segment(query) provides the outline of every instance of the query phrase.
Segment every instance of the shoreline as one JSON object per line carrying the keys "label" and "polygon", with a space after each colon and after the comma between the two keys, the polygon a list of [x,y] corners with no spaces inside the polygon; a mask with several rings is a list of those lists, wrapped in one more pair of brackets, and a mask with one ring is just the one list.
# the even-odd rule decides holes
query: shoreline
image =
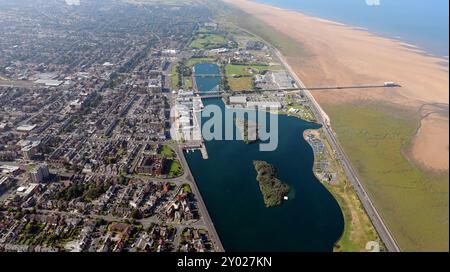
{"label": "shoreline", "polygon": [[372,30],[366,27],[361,27],[335,21],[327,19],[324,19],[315,15],[310,15],[306,13],[299,11],[281,8],[284,12],[294,12],[299,14],[303,16],[307,16],[320,22],[328,24],[332,24],[338,26],[350,29],[356,31],[367,33],[374,38],[381,38],[389,40],[392,42],[396,43],[402,47],[407,50],[415,53],[420,54],[426,57],[436,58],[443,62],[447,62],[447,65],[449,60],[447,55],[434,53],[428,50],[423,47],[402,39],[401,37],[389,36],[388,34]]}
{"label": "shoreline", "polygon": [[295,9],[277,6],[271,3],[260,2],[255,0],[248,0],[256,4],[269,6],[281,11],[286,12],[293,12],[305,16],[312,18],[320,22],[348,28],[353,30],[366,32],[376,37],[384,38],[398,43],[406,48],[415,52],[423,54],[425,56],[436,58],[441,58],[448,62],[449,58],[449,52],[445,53],[438,53],[426,48],[425,47],[415,43],[414,41],[403,39],[399,36],[394,34],[391,35],[384,31],[379,30],[372,30],[367,26],[359,26],[356,24],[340,22],[339,20],[335,19],[324,18],[319,15]]}
{"label": "shoreline", "polygon": [[[323,183],[321,179],[316,171],[314,171],[314,165],[317,160],[317,153],[316,151],[311,144],[309,140],[308,142],[307,136],[315,131],[319,132],[320,134],[319,130],[322,128],[317,128],[319,129],[307,129],[303,131],[302,136],[303,140],[306,141],[311,148],[313,153],[313,166],[311,170],[313,174],[319,183],[323,184],[326,189],[330,192],[338,203],[339,206],[339,203],[337,197],[334,192],[328,189]],[[342,240],[345,230],[345,224],[347,223],[344,217],[344,229],[340,236],[335,242],[335,244]],[[302,120],[304,119],[297,117],[296,117]],[[342,206],[341,209],[342,214],[343,214],[342,210]]]}
{"label": "shoreline", "polygon": [[322,181],[318,175],[316,171],[314,171],[314,165],[317,160],[317,155],[315,150],[311,144],[307,139],[308,134],[313,132],[314,131],[318,131],[322,128],[317,128],[319,129],[307,129],[303,131],[302,136],[304,141],[306,141],[311,148],[313,153],[313,166],[311,170],[313,173],[318,182],[322,184],[325,188],[334,198],[338,204],[341,210],[342,216],[343,216],[344,226],[343,230],[340,236],[339,237],[334,243],[332,251],[334,252],[335,250],[336,245],[344,238],[346,225],[348,223],[345,219],[345,217],[343,209],[338,199],[338,195],[332,190],[327,187]]}

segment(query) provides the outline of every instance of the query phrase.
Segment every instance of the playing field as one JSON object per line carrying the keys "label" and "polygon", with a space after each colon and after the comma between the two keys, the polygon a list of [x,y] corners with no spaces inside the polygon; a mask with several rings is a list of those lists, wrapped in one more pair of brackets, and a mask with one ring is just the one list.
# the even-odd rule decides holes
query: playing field
{"label": "playing field", "polygon": [[253,81],[251,77],[243,77],[239,78],[228,78],[228,83],[232,91],[251,90],[253,86]]}
{"label": "playing field", "polygon": [[215,48],[224,47],[226,46],[228,42],[227,38],[221,35],[215,34],[211,34],[207,33],[209,34],[199,34],[197,38],[192,41],[190,45],[190,48],[197,49],[211,49]]}
{"label": "playing field", "polygon": [[230,76],[234,75],[237,76],[250,76],[261,73],[264,71],[269,70],[279,70],[282,68],[279,66],[259,65],[227,65],[225,68],[227,75]]}

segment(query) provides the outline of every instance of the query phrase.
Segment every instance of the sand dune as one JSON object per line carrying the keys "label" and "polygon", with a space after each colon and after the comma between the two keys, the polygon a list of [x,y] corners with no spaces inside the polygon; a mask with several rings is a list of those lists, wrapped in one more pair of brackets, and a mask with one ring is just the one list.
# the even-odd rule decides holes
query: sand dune
{"label": "sand dune", "polygon": [[[363,29],[354,28],[338,23],[303,15],[303,14],[245,0],[224,0],[235,5],[300,43],[308,52],[307,57],[301,60],[287,59],[298,75],[309,86],[319,86],[337,84],[341,85],[354,84],[381,83],[388,81],[393,81],[403,85],[398,89],[378,89],[363,92],[359,91],[343,91],[337,96],[333,93],[322,92],[314,94],[320,103],[339,103],[359,100],[388,101],[402,107],[408,107],[417,111],[424,103],[442,103],[448,106],[449,100],[449,77],[448,60],[424,54],[421,50],[398,41],[377,36]],[[423,125],[413,143],[412,158],[431,169],[448,169],[448,116],[441,116],[439,122],[427,120],[430,116],[422,120]]]}

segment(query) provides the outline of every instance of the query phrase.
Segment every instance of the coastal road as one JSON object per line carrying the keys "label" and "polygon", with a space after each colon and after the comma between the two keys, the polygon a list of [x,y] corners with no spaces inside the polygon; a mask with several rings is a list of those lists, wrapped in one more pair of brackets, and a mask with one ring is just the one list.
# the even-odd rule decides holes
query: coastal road
{"label": "coastal road", "polygon": [[387,226],[384,222],[359,179],[348,158],[339,143],[333,130],[330,125],[330,119],[322,109],[310,92],[305,86],[285,60],[280,52],[272,46],[274,52],[297,83],[303,90],[305,95],[307,96],[311,103],[313,111],[318,120],[323,126],[323,130],[329,143],[335,151],[343,166],[345,172],[349,180],[352,184],[358,196],[387,250],[391,252],[399,252],[401,251],[395,239],[390,232]]}

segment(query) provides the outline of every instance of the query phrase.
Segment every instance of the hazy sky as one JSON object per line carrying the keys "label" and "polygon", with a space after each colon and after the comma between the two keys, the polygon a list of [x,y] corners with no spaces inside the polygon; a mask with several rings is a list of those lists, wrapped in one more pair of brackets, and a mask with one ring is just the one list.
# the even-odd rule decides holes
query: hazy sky
{"label": "hazy sky", "polygon": [[80,5],[80,0],[65,0],[65,2],[69,5]]}

